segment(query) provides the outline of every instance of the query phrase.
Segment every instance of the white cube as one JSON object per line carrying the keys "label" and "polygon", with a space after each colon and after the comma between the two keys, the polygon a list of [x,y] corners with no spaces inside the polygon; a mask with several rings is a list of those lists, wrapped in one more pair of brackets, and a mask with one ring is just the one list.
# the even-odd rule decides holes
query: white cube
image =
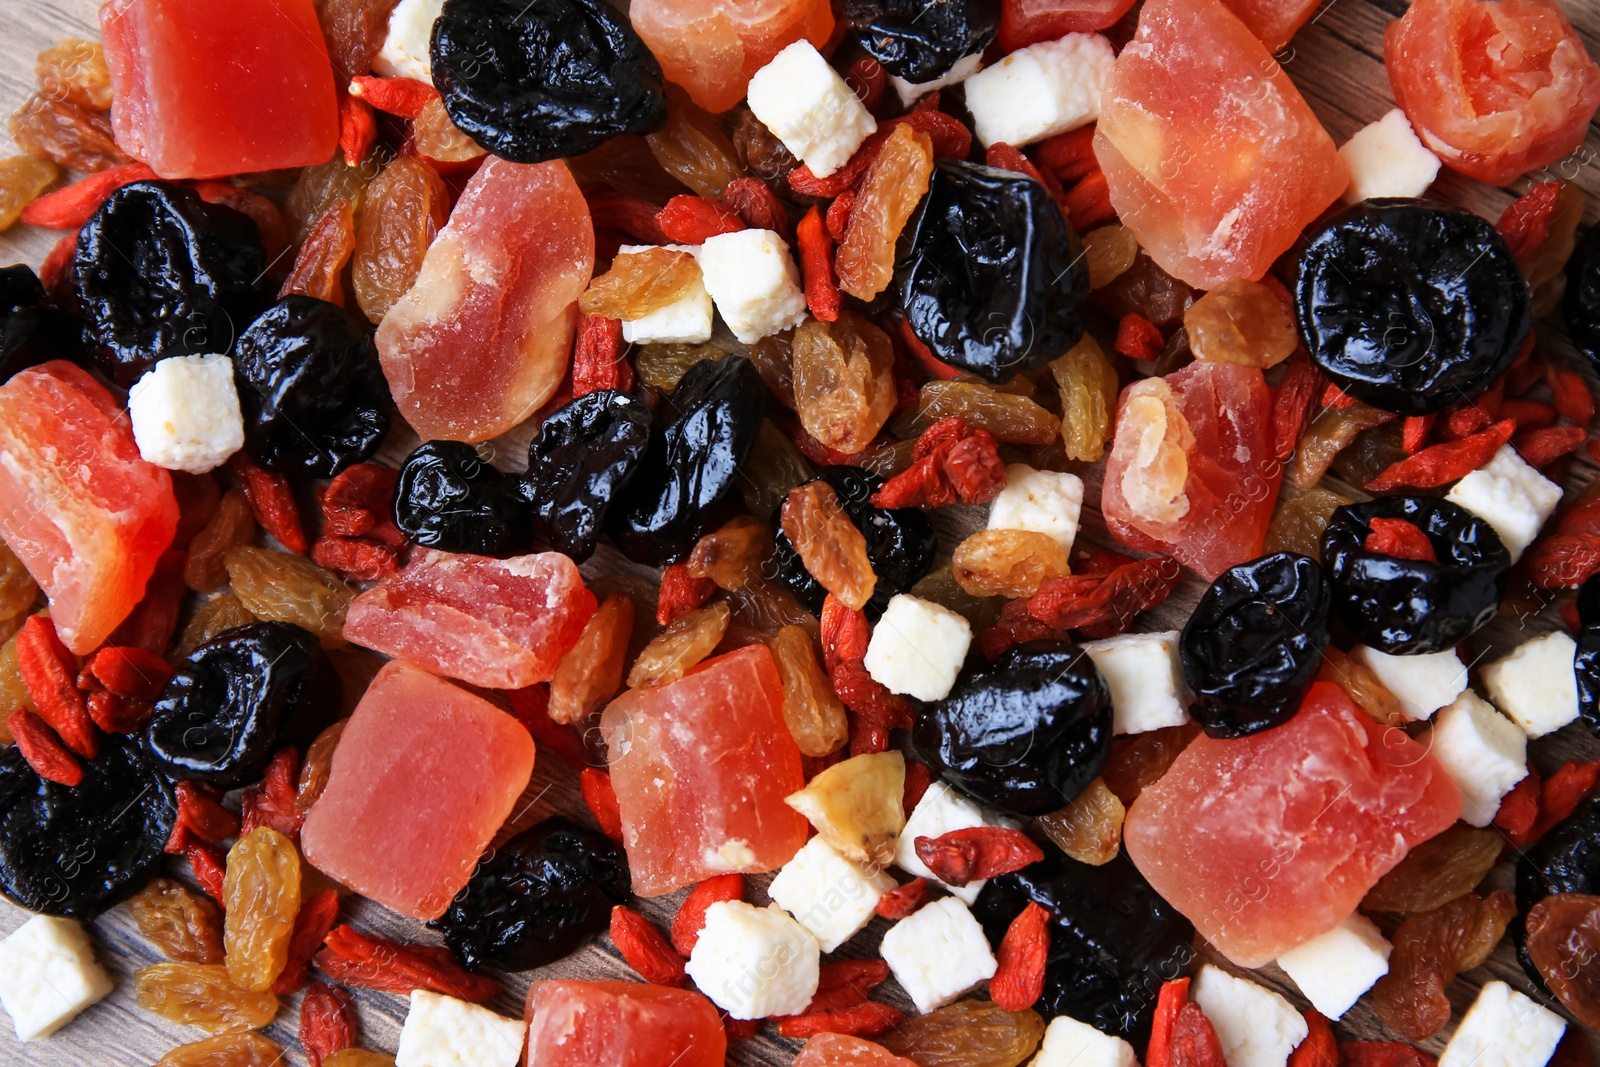
{"label": "white cube", "polygon": [[730,329],[739,341],[748,344],[803,322],[807,307],[798,272],[784,238],[771,230],[747,229],[710,237],[701,245],[698,257],[704,286]]}
{"label": "white cube", "polygon": [[[372,63],[373,72],[384,77],[403,77],[431,83],[430,47],[433,24],[441,13],[443,0],[400,0],[390,15],[386,37]],[[365,73],[361,71],[346,72],[352,75]]]}
{"label": "white cube", "polygon": [[1085,1023],[1067,1016],[1059,1016],[1051,1020],[1044,1034],[1038,1053],[1028,1067],[1137,1067],[1138,1061],[1133,1047],[1121,1038],[1105,1034]]}
{"label": "white cube", "polygon": [[968,77],[964,84],[967,107],[974,119],[974,132],[985,148],[1001,141],[1018,148],[1085,125],[1098,119],[1102,92],[1116,57],[1108,40],[1100,34],[1072,33],[1058,40],[1034,44],[1010,53],[1000,62]]}
{"label": "white cube", "polygon": [[925,701],[941,700],[948,695],[965,661],[972,637],[970,623],[962,616],[938,604],[905,594],[892,597],[877,623],[873,626],[864,664],[872,678],[893,692]]}
{"label": "white cube", "polygon": [[409,1009],[400,1034],[395,1060],[396,1067],[515,1067],[521,1056],[526,1030],[523,1020],[504,1017],[479,1005],[421,989],[411,991]]}
{"label": "white cube", "polygon": [[110,994],[114,984],[109,976],[97,962],[87,933],[77,921],[52,916],[35,915],[0,943],[0,1005],[10,1015],[18,1040],[25,1042],[50,1036],[87,1008]]}
{"label": "white cube", "polygon": [[1249,980],[1237,977],[1206,963],[1191,987],[1191,996],[1199,1004],[1216,1031],[1228,1067],[1284,1067],[1292,1050],[1308,1035],[1309,1029],[1302,1015],[1283,997]]}
{"label": "white cube", "polygon": [[816,993],[819,979],[819,943],[811,933],[777,905],[762,909],[741,901],[716,902],[707,909],[703,928],[685,969],[701,992],[735,1019],[754,1019],[803,1013]]}
{"label": "white cube", "polygon": [[914,877],[923,877],[945,888],[955,896],[970,904],[976,900],[985,881],[977,880],[960,887],[949,886],[938,879],[915,853],[915,841],[918,836],[935,839],[951,831],[976,827],[1009,825],[1009,821],[1001,818],[941,780],[931,784],[907,820],[904,828],[896,843],[894,864]]}
{"label": "white cube", "polygon": [[1550,1060],[1566,1029],[1566,1021],[1558,1015],[1500,981],[1491,981],[1484,986],[1439,1057],[1438,1067],[1543,1067]]}
{"label": "white cube", "polygon": [[1507,656],[1483,668],[1481,674],[1489,700],[1531,738],[1538,738],[1555,731],[1577,719],[1579,713],[1575,663],[1576,643],[1566,632],[1557,630],[1523,643]]}
{"label": "white cube", "polygon": [[894,879],[882,871],[871,872],[844,858],[819,836],[813,836],[775,876],[768,888],[769,897],[787,911],[816,938],[823,952],[832,952],[869,923],[880,898],[898,885]]}
{"label": "white cube", "polygon": [[1189,720],[1185,686],[1178,650],[1180,631],[1173,630],[1159,633],[1129,634],[1085,643],[1081,646],[1107,681],[1113,704],[1113,733],[1134,734],[1183,724]]}
{"label": "white cube", "polygon": [[998,965],[982,929],[965,904],[952,896],[927,904],[890,928],[883,938],[879,951],[897,980],[921,1013],[940,1008],[994,975]]}
{"label": "white cube", "polygon": [[[712,298],[705,288],[703,278],[697,276],[686,292],[673,302],[638,319],[622,321],[622,338],[629,343],[657,343],[696,344],[705,342],[712,337],[714,308]],[[698,256],[699,246],[670,244],[665,246],[623,245],[618,248],[619,254],[636,253],[655,247],[684,252]]]}
{"label": "white cube", "polygon": [[244,429],[231,358],[220,355],[168,357],[157,362],[128,392],[128,410],[132,431],[142,458],[158,467],[200,474],[217,468],[244,445]]}
{"label": "white cube", "polygon": [[987,526],[991,530],[1021,530],[1045,534],[1053,538],[1070,554],[1078,529],[1084,491],[1082,480],[1074,474],[1039,470],[1018,462],[1007,466],[1005,486],[991,504]]}
{"label": "white cube", "polygon": [[1395,107],[1382,118],[1358,130],[1338,151],[1350,174],[1350,184],[1343,196],[1351,202],[1381,197],[1420,197],[1434,181],[1440,167],[1440,160],[1417,136],[1403,111]]}
{"label": "white cube", "polygon": [[1463,820],[1473,826],[1486,827],[1492,822],[1502,798],[1527,774],[1526,758],[1527,736],[1519,727],[1469,689],[1438,714],[1431,729],[1431,741],[1424,743],[1456,785],[1463,798]]}
{"label": "white cube", "polygon": [[925,82],[914,83],[893,75],[888,78],[903,106],[908,107],[923,96],[934,91],[960,83],[982,69],[982,52],[964,57],[956,62],[946,74]]}
{"label": "white cube", "polygon": [[1283,954],[1277,961],[1317,1011],[1331,1019],[1338,1020],[1387,972],[1392,947],[1372,921],[1356,912],[1330,930]]}
{"label": "white cube", "polygon": [[1350,657],[1369,668],[1401,703],[1401,714],[1410,721],[1427,720],[1439,709],[1449,704],[1467,688],[1468,680],[1467,669],[1452,650],[1420,655],[1391,655],[1364,645],[1357,645],[1351,650]]}
{"label": "white cube", "polygon": [[826,177],[844,165],[877,126],[858,96],[809,41],[801,39],[783,49],[749,79],[746,99],[751,112],[798,158],[818,177]]}
{"label": "white cube", "polygon": [[1526,462],[1511,445],[1501,447],[1489,463],[1461,478],[1444,497],[1483,519],[1496,531],[1514,561],[1518,560],[1560,503],[1563,489]]}

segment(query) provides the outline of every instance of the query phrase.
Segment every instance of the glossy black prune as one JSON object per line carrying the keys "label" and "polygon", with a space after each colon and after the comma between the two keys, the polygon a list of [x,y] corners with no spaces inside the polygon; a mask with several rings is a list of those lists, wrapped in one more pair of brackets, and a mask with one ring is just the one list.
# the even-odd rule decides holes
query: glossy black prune
{"label": "glossy black prune", "polygon": [[113,191],[78,232],[72,270],[75,295],[83,319],[85,341],[109,376],[129,385],[160,357],[229,352],[240,332],[270,299],[265,278],[266,260],[256,222],[228,206],[207,203],[189,189],[167,182],[144,180]]}
{"label": "glossy black prune", "polygon": [[1083,335],[1082,307],[1089,290],[1087,267],[1078,239],[1045,187],[1026,176],[967,162],[937,159],[928,191],[900,238],[895,272],[896,290],[910,327],[940,360],[998,383],[1038,367],[1072,348]]}
{"label": "glossy black prune", "polygon": [[1431,414],[1484,388],[1508,368],[1531,327],[1531,299],[1523,273],[1496,227],[1475,214],[1416,199],[1384,198],[1361,202],[1334,217],[1312,236],[1300,259],[1295,295],[1301,339],[1314,361],[1351,396],[1383,409],[1409,415]]}
{"label": "glossy black prune", "polygon": [[99,756],[83,763],[84,777],[79,786],[70,788],[41,778],[13,746],[0,751],[0,893],[26,910],[88,921],[140,888],[147,871],[161,858],[177,818],[174,791],[151,758],[134,742],[112,734],[102,738]]}
{"label": "glossy black prune", "polygon": [[[1361,642],[1393,656],[1447,651],[1495,618],[1512,560],[1496,532],[1487,522],[1444,498],[1391,496],[1336,508],[1321,538],[1322,560],[1331,582],[1336,610]],[[1408,520],[1424,532],[1432,544],[1438,562],[1402,559],[1367,551],[1364,546],[1374,517]]]}
{"label": "glossy black prune", "polygon": [[444,915],[428,924],[442,933],[447,946],[462,966],[475,969],[487,965],[511,971],[529,970],[559,961],[608,928],[612,906],[629,902],[629,877],[622,851],[601,832],[554,816],[515,836],[489,852]]}
{"label": "glossy black prune", "polygon": [[614,389],[589,393],[556,410],[542,423],[538,436],[530,445],[529,466],[522,484],[532,510],[534,536],[581,563],[591,556],[605,525],[607,514],[615,502],[621,500],[644,459],[649,444],[652,421],[649,409],[642,401]]}
{"label": "glossy black prune", "polygon": [[1317,672],[1329,638],[1331,592],[1320,563],[1302,555],[1282,551],[1227,569],[1207,588],[1182,631],[1178,648],[1186,681],[1196,699],[1189,710],[1210,737],[1239,738],[1282,724],[1294,715]]}
{"label": "glossy black prune", "polygon": [[929,83],[947,74],[964,57],[981,54],[994,39],[1000,24],[1000,5],[997,0],[844,0],[842,10],[852,36],[889,74],[913,83]]}
{"label": "glossy black prune", "polygon": [[1566,286],[1562,301],[1562,312],[1572,343],[1596,364],[1600,364],[1600,226],[1593,226],[1576,246],[1566,266]]}
{"label": "glossy black prune", "polygon": [[1020,815],[1039,815],[1058,810],[1072,801],[1100,773],[1109,753],[1113,719],[1109,687],[1088,655],[1074,644],[1037,640],[1011,648],[988,667],[959,680],[948,696],[918,711],[911,741],[918,754],[957,788],[1001,810]]}
{"label": "glossy black prune", "polygon": [[316,638],[302,628],[281,622],[257,622],[225,631],[196,648],[178,668],[157,699],[145,739],[149,750],[171,779],[197,779],[213,786],[231,788],[259,779],[281,739],[296,741],[303,747],[337,717],[343,686]]}
{"label": "glossy black prune", "polygon": [[[895,594],[906,592],[931,569],[937,551],[937,535],[931,523],[919,508],[885,509],[874,507],[869,500],[885,482],[880,476],[861,468],[846,466],[826,466],[815,479],[832,486],[847,517],[866,538],[868,557],[877,578],[873,596],[863,608],[869,619],[877,620]],[[781,529],[781,505],[771,515],[775,534],[772,562],[773,575],[814,615],[819,615],[827,592],[805,567],[788,536]]]}
{"label": "glossy black prune", "polygon": [[1577,636],[1574,663],[1579,713],[1586,726],[1595,736],[1600,737],[1600,623],[1589,622],[1585,624]]}
{"label": "glossy black prune", "polygon": [[1568,818],[1557,825],[1521,854],[1517,864],[1515,890],[1519,914],[1509,926],[1521,965],[1540,991],[1548,989],[1526,950],[1526,917],[1529,910],[1548,895],[1559,893],[1600,895],[1600,794],[1591,794],[1582,801]]}
{"label": "glossy black prune", "polygon": [[612,511],[612,535],[631,559],[652,564],[675,562],[689,553],[697,539],[717,522],[728,499],[736,497],[742,467],[755,442],[763,416],[764,383],[754,365],[745,357],[729,356],[719,360],[703,360],[692,365],[671,395],[664,398],[644,461],[631,484],[626,508]]}
{"label": "glossy black prune", "polygon": [[518,478],[504,474],[482,459],[472,445],[450,441],[432,441],[422,444],[408,456],[400,468],[393,508],[395,524],[414,543],[443,551],[497,556],[508,555],[524,550],[529,539],[529,513]]}
{"label": "glossy black prune", "polygon": [[41,282],[30,267],[20,264],[0,268],[0,384],[19,371],[52,359],[76,357],[81,345],[80,329],[71,317],[58,309],[51,303]]}
{"label": "glossy black prune", "polygon": [[451,121],[488,152],[517,163],[534,163],[581,154],[618,135],[647,133],[659,128],[666,118],[662,68],[620,11],[601,0],[446,0],[433,26],[430,51],[432,76]]}
{"label": "glossy black prune", "polygon": [[1078,863],[1046,845],[1047,858],[1020,871],[987,881],[972,909],[993,944],[999,944],[1012,920],[1033,901],[1051,911],[1050,941],[1043,994],[1035,1009],[1046,1016],[1067,1015],[1142,1046],[1148,1034],[1161,984],[1181,976],[1193,956],[1194,926],[1150,887],[1124,851],[1101,867]]}
{"label": "glossy black prune", "polygon": [[261,466],[285,474],[327,478],[371,457],[388,431],[392,404],[368,321],[334,304],[304,295],[289,295],[266,310],[240,335],[233,358],[246,432],[246,450]]}

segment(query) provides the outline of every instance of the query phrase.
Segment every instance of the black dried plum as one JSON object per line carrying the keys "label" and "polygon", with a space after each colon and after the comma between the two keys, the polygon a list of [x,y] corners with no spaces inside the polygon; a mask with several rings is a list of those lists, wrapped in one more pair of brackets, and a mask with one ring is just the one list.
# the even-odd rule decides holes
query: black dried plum
{"label": "black dried plum", "polygon": [[[870,498],[884,483],[884,479],[865,469],[841,465],[824,467],[816,478],[832,486],[847,517],[865,536],[870,564],[878,580],[873,595],[863,610],[870,619],[877,620],[893,596],[907,591],[931,569],[937,550],[937,535],[927,517],[918,508],[884,509],[871,505]],[[772,525],[776,532],[772,560],[773,575],[814,615],[820,615],[826,592],[805,567],[788,536],[781,529],[781,505],[772,513]]]}
{"label": "black dried plum", "polygon": [[999,28],[1000,8],[999,0],[844,0],[842,10],[852,36],[888,73],[912,83],[926,83],[946,75],[964,57],[981,54],[994,39]]}
{"label": "black dried plum", "polygon": [[1515,890],[1519,914],[1509,926],[1521,966],[1540,990],[1546,990],[1545,983],[1527,952],[1525,919],[1529,910],[1548,895],[1559,893],[1600,895],[1600,794],[1591,794],[1582,801],[1568,818],[1555,826],[1520,856],[1517,864]]}
{"label": "black dried plum", "polygon": [[279,622],[258,622],[227,630],[196,648],[178,668],[159,695],[147,733],[147,747],[172,779],[197,779],[213,786],[234,787],[259,779],[280,741],[288,738],[303,748],[337,716],[343,690],[340,680],[315,637],[299,627]]}
{"label": "black dried plum", "polygon": [[1113,720],[1109,687],[1088,655],[1074,644],[1038,640],[1011,648],[988,667],[961,679],[947,697],[918,711],[911,743],[921,757],[959,789],[1002,810],[1021,815],[1037,815],[1055,811],[1070,803],[1101,771],[1109,752]]}
{"label": "black dried plum", "polygon": [[0,893],[29,911],[89,921],[136,890],[162,852],[177,819],[174,791],[148,754],[134,742],[115,735],[103,736],[99,756],[84,763],[84,779],[73,789],[40,778],[14,746],[0,751]]}
{"label": "black dried plum", "polygon": [[895,278],[901,306],[914,333],[943,361],[998,383],[1038,367],[1072,348],[1083,336],[1082,306],[1089,291],[1087,267],[1078,239],[1045,187],[1024,175],[949,159],[936,161],[929,189],[899,240]]}
{"label": "black dried plum", "polygon": [[534,536],[581,563],[592,555],[612,504],[624,497],[626,489],[642,463],[649,444],[652,419],[648,407],[638,399],[619,391],[607,390],[586,394],[557,410],[545,420],[530,447],[528,470],[523,480],[524,492],[531,506]]}
{"label": "black dried plum", "polygon": [[450,441],[429,441],[410,453],[400,468],[394,502],[394,521],[403,534],[417,544],[450,552],[501,556],[523,551],[529,539],[529,511],[519,480],[494,468],[469,444]]}
{"label": "black dried plum", "polygon": [[999,944],[1012,920],[1033,901],[1052,912],[1043,996],[1034,1008],[1046,1016],[1067,1015],[1142,1046],[1148,1035],[1161,984],[1181,976],[1193,956],[1194,926],[1156,893],[1123,852],[1101,867],[1076,862],[1047,846],[1047,858],[1018,872],[987,881],[972,909],[992,943]]}
{"label": "black dried plum", "polygon": [[1376,407],[1408,415],[1431,414],[1486,387],[1509,367],[1531,327],[1531,299],[1523,273],[1498,230],[1478,215],[1421,200],[1386,198],[1364,201],[1335,216],[1311,237],[1300,259],[1295,298],[1302,341],[1315,362],[1349,394]]}
{"label": "black dried plum", "polygon": [[631,483],[627,508],[613,511],[612,534],[624,552],[633,560],[653,564],[677,561],[687,554],[700,536],[717,523],[743,477],[740,471],[754,444],[763,416],[764,383],[754,365],[743,356],[728,356],[719,360],[701,360],[690,367],[670,396],[664,398],[644,462]]}
{"label": "black dried plum", "polygon": [[629,902],[629,877],[622,851],[602,833],[554,816],[500,844],[482,861],[444,915],[428,924],[442,933],[446,944],[462,966],[474,969],[486,965],[513,971],[529,970],[559,961],[608,928],[612,906]]}
{"label": "black dried plum", "polygon": [[1600,364],[1600,225],[1591,228],[1577,245],[1566,266],[1566,287],[1563,295],[1562,310],[1570,338],[1575,346],[1596,364]]}
{"label": "black dried plum", "polygon": [[84,338],[109,376],[129,385],[159,357],[229,352],[242,329],[270,299],[265,278],[266,260],[256,222],[228,206],[208,203],[184,187],[158,180],[130,184],[112,192],[78,232],[72,269],[75,297],[84,322]]}
{"label": "black dried plum", "polygon": [[41,282],[30,267],[21,264],[0,268],[0,384],[22,370],[52,359],[76,357],[81,344],[80,329],[71,317],[52,305]]}
{"label": "black dried plum", "polygon": [[1574,667],[1580,716],[1591,732],[1600,738],[1600,623],[1586,622],[1577,637],[1574,658]]}
{"label": "black dried plum", "polygon": [[446,0],[433,27],[430,52],[433,79],[453,123],[488,152],[518,163],[534,163],[581,154],[618,135],[652,133],[666,120],[662,68],[620,12],[602,0]]}
{"label": "black dried plum", "polygon": [[1329,638],[1331,593],[1320,563],[1305,556],[1283,551],[1232,567],[1213,581],[1201,598],[1181,634],[1179,649],[1185,679],[1196,698],[1190,712],[1210,737],[1240,738],[1279,725],[1294,715],[1317,672]]}
{"label": "black dried plum", "polygon": [[289,295],[265,311],[240,336],[233,357],[246,431],[246,451],[263,467],[286,474],[328,478],[372,456],[389,430],[391,401],[368,321],[334,304],[304,295]]}
{"label": "black dried plum", "polygon": [[[1496,532],[1486,521],[1444,498],[1391,496],[1336,508],[1321,538],[1322,559],[1332,586],[1334,607],[1361,642],[1392,655],[1426,654],[1449,650],[1496,617],[1512,560]],[[1365,550],[1372,518],[1406,519],[1424,532],[1434,548],[1437,561],[1402,559]]]}

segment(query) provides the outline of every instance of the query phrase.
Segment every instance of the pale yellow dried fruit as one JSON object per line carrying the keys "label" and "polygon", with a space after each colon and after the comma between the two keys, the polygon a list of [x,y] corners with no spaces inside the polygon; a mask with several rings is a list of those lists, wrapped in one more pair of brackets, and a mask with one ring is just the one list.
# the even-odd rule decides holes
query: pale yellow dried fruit
{"label": "pale yellow dried fruit", "polygon": [[785,797],[785,802],[808,819],[820,837],[844,857],[864,866],[883,867],[893,861],[896,843],[906,822],[903,804],[905,773],[904,757],[897,751],[856,755],[818,773],[803,790]]}
{"label": "pale yellow dried fruit", "polygon": [[1003,529],[978,531],[959,544],[952,555],[951,566],[955,580],[967,593],[978,597],[999,596],[1014,599],[1032,597],[1043,582],[1070,574],[1067,556],[1059,541],[1049,535],[1032,531]]}
{"label": "pale yellow dried fruit", "polygon": [[1122,828],[1126,812],[1124,805],[1101,778],[1096,777],[1074,801],[1065,808],[1038,818],[1035,823],[1040,831],[1074,860],[1096,866],[1110,862],[1120,851]]}

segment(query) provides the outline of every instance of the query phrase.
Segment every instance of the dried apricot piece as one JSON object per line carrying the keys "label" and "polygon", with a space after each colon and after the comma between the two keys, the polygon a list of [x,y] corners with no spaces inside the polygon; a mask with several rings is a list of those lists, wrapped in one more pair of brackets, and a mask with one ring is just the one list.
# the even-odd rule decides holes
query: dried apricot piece
{"label": "dried apricot piece", "polygon": [[637,251],[617,253],[606,273],[592,279],[578,301],[580,310],[585,314],[624,320],[636,320],[673,303],[685,294],[700,278],[700,269],[694,256],[689,252],[666,247],[649,247]]}
{"label": "dried apricot piece", "polygon": [[1207,292],[1185,311],[1183,319],[1189,345],[1196,360],[1232,363],[1266,369],[1277,365],[1291,356],[1299,342],[1293,315],[1288,303],[1266,284],[1236,277],[1223,282]]}
{"label": "dried apricot piece", "polygon": [[783,625],[767,643],[777,665],[784,692],[783,711],[784,719],[802,754],[814,758],[824,757],[842,748],[848,739],[848,724],[844,707],[817,658],[813,636],[803,626]]}
{"label": "dried apricot piece", "polygon": [[197,1026],[213,1034],[233,1030],[251,1030],[265,1027],[277,1015],[279,999],[271,992],[253,992],[240,989],[231,982],[227,969],[224,965],[180,962],[166,962],[143,968],[135,973],[135,996],[139,1006],[175,1023]]}
{"label": "dried apricot piece", "polygon": [[863,451],[876,436],[896,407],[897,393],[893,372],[894,350],[888,335],[860,316],[842,310],[833,323],[809,319],[794,331],[791,343],[792,385],[796,410],[806,431],[827,447],[850,456]]}
{"label": "dried apricot piece", "polygon": [[1069,574],[1067,555],[1058,540],[1048,535],[1031,531],[1002,529],[977,531],[960,543],[952,554],[951,565],[955,580],[967,593],[978,597],[1001,596],[1014,599],[1032,597],[1044,581]]}
{"label": "dried apricot piece", "polygon": [[213,901],[169,879],[155,878],[129,901],[129,909],[142,936],[154,943],[170,960],[207,964],[221,964],[224,959],[222,912]]}
{"label": "dried apricot piece", "polygon": [[727,603],[719,601],[682,615],[667,627],[644,648],[628,674],[627,683],[631,689],[661,686],[678,680],[716,648],[728,626],[731,612]]}
{"label": "dried apricot piece", "polygon": [[1060,810],[1037,818],[1036,827],[1074,860],[1096,866],[1111,862],[1120,852],[1122,826],[1126,811],[1124,804],[1111,790],[1102,778],[1096,778],[1071,804]]}
{"label": "dried apricot piece", "polygon": [[797,487],[789,492],[781,508],[781,525],[808,572],[831,594],[852,610],[861,610],[872,597],[877,579],[868,556],[865,537],[846,514],[833,487],[819,479]]}
{"label": "dried apricot piece", "polygon": [[448,217],[449,193],[442,179],[428,164],[414,157],[401,156],[386,166],[365,189],[351,270],[352,285],[358,305],[370,321],[377,323],[410,288],[421,268],[425,253]]}
{"label": "dried apricot piece", "polygon": [[927,191],[931,177],[934,153],[930,136],[904,122],[894,127],[862,180],[845,235],[838,248],[835,261],[841,290],[863,300],[871,301],[887,287],[892,277],[896,243],[907,221]]}
{"label": "dried apricot piece", "polygon": [[634,605],[630,599],[619,593],[605,599],[586,624],[576,643],[562,658],[551,681],[548,714],[557,723],[576,723],[601,709],[616,693],[621,685],[626,656],[633,626]]}

